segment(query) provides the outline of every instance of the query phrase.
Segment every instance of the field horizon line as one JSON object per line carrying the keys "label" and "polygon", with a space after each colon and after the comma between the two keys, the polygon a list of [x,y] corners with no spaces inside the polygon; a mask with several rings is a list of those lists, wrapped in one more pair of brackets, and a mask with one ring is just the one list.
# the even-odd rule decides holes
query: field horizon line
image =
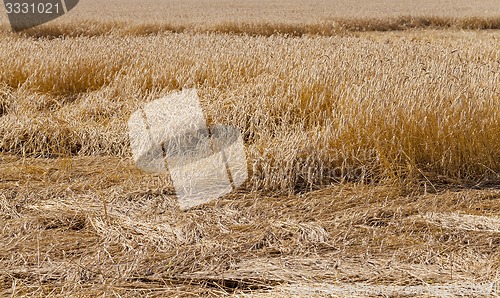
{"label": "field horizon line", "polygon": [[409,16],[404,16],[384,18],[334,18],[317,22],[288,23],[267,21],[251,22],[226,21],[222,22],[205,24],[186,24],[171,22],[130,22],[123,20],[98,21],[89,19],[73,20],[64,22],[58,21],[28,29],[18,33],[12,33],[7,23],[0,24],[0,35],[18,35],[26,37],[76,37],[109,35],[132,36],[145,36],[168,32],[193,34],[206,33],[259,36],[266,36],[281,35],[293,37],[298,37],[310,35],[315,36],[333,36],[351,33],[368,32],[383,32],[417,30],[500,30],[500,15],[496,17],[451,17],[429,16]]}

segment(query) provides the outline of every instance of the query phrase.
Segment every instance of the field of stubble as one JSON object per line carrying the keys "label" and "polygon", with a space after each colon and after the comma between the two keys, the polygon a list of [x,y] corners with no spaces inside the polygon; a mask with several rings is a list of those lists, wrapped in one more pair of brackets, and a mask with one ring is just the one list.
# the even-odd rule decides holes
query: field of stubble
{"label": "field of stubble", "polygon": [[[230,1],[173,1],[159,5],[150,0],[141,3],[86,0],[62,18],[19,34],[11,33],[3,15],[0,24],[0,296],[87,297],[99,296],[179,296],[308,297],[381,296],[440,297],[454,294],[474,297],[500,295],[500,9],[495,1],[458,1],[451,3],[432,1],[381,1],[363,5],[359,2],[248,1],[242,4]],[[250,178],[237,192],[187,211],[178,210],[169,176],[140,172],[132,162],[126,121],[141,105],[171,92],[196,87],[209,123],[234,125],[243,132]]]}

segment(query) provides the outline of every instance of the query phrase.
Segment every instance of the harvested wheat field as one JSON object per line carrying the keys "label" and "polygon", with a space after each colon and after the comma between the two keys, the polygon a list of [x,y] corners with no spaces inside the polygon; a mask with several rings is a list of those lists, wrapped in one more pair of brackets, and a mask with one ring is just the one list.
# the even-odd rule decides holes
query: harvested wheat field
{"label": "harvested wheat field", "polygon": [[[71,12],[49,23],[13,34],[4,14],[0,21],[0,296],[75,297],[214,297],[498,297],[500,293],[500,7],[497,0],[473,1],[325,1],[162,1],[108,1],[82,0]],[[126,121],[143,104],[185,88],[196,88],[208,123],[235,126],[242,132],[250,177],[237,191],[186,211],[180,211],[170,176],[139,171],[132,158]]]}

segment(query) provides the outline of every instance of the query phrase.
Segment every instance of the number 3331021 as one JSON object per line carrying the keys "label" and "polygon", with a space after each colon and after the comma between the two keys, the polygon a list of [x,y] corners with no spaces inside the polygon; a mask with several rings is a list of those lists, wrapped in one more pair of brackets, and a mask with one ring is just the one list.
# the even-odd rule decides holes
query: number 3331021
{"label": "number 3331021", "polygon": [[58,14],[61,12],[61,8],[58,3],[52,4],[54,3],[23,3],[15,2],[13,3],[5,3],[5,6],[7,14],[53,14],[51,13]]}

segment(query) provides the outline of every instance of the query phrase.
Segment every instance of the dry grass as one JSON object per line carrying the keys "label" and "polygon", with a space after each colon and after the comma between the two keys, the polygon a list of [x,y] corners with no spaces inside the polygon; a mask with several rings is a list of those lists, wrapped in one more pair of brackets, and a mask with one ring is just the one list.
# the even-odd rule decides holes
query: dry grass
{"label": "dry grass", "polygon": [[407,183],[421,180],[430,183],[443,180],[461,183],[486,183],[497,180],[500,167],[500,129],[498,32],[487,33],[425,31],[386,35],[377,33],[349,36],[289,38],[285,36],[259,37],[218,34],[197,34],[193,35],[166,33],[148,37],[126,37],[112,35],[48,40],[5,36],[0,47],[2,116],[0,120],[0,150],[25,156],[47,156],[103,155],[130,156],[126,125],[129,116],[143,102],[184,87],[198,87],[209,121],[238,126],[245,136],[252,170],[251,186],[255,189],[298,191],[347,179],[371,182],[389,179]]}
{"label": "dry grass", "polygon": [[[439,194],[406,193],[396,186],[365,186],[346,183],[301,195],[282,197],[271,197],[261,193],[238,193],[187,212],[179,212],[174,206],[173,192],[164,178],[139,172],[128,159],[92,157],[49,159],[2,156],[0,201],[2,236],[0,287],[3,295],[82,296],[106,295],[149,296],[177,295],[182,296],[200,296],[229,294],[234,291],[258,292],[283,283],[295,284],[302,281],[344,286],[350,284],[413,286],[431,284],[489,284],[498,280],[500,234],[491,225],[500,218],[500,192],[496,189],[445,191]],[[466,227],[456,222],[468,213]],[[475,220],[477,227],[489,225],[491,227],[472,229]]]}
{"label": "dry grass", "polygon": [[[278,34],[290,36],[302,36],[307,35],[332,36],[354,32],[384,31],[403,31],[413,29],[444,29],[467,30],[483,30],[500,29],[500,17],[453,17],[431,16],[418,16],[406,15],[389,17],[383,19],[371,17],[348,19],[349,18],[335,18],[331,20],[313,21],[308,23],[265,21],[252,21],[244,22],[237,20],[222,20],[218,22],[208,22],[208,24],[186,24],[182,23],[153,21],[145,22],[131,22],[118,19],[114,20],[107,19],[102,21],[90,20],[74,20],[63,22],[54,22],[24,31],[22,35],[36,38],[47,37],[51,38],[64,36],[68,37],[95,36],[110,34],[125,36],[145,36],[162,32],[187,33],[221,33],[260,36],[270,36]],[[10,35],[8,25],[4,24],[0,29],[1,34]]]}
{"label": "dry grass", "polygon": [[[309,34],[330,36],[345,32],[372,31],[385,31],[432,28],[479,29],[500,29],[500,11],[497,0],[468,0],[446,1],[420,0],[381,1],[339,0],[332,1],[318,0],[307,1],[289,0],[269,1],[255,0],[236,3],[231,0],[171,0],[167,1],[149,0],[134,1],[128,0],[110,0],[105,2],[96,0],[81,0],[76,8],[66,15],[50,23],[24,32],[30,36],[94,36],[110,33],[126,35],[145,35],[168,31],[194,33],[218,32],[269,36],[277,33],[299,36]],[[0,13],[0,32],[7,35],[9,31],[6,15]]]}
{"label": "dry grass", "polygon": [[[98,10],[94,0],[88,0],[59,20],[17,35],[9,33],[4,19],[0,35],[0,254],[0,296],[163,296],[280,295],[285,296],[336,295],[349,285],[383,286],[472,285],[497,283],[500,270],[500,191],[500,31],[500,22],[497,1],[456,1],[448,6],[441,1],[399,2],[390,11],[386,1],[372,2],[361,10],[355,2],[332,2],[288,3],[249,1],[237,7],[223,1],[175,3],[147,10],[153,6],[107,1]],[[143,103],[183,88],[197,88],[209,122],[238,126],[244,135],[251,178],[238,192],[183,213],[177,210],[173,188],[167,176],[142,173],[132,165],[126,126],[129,115]]]}

